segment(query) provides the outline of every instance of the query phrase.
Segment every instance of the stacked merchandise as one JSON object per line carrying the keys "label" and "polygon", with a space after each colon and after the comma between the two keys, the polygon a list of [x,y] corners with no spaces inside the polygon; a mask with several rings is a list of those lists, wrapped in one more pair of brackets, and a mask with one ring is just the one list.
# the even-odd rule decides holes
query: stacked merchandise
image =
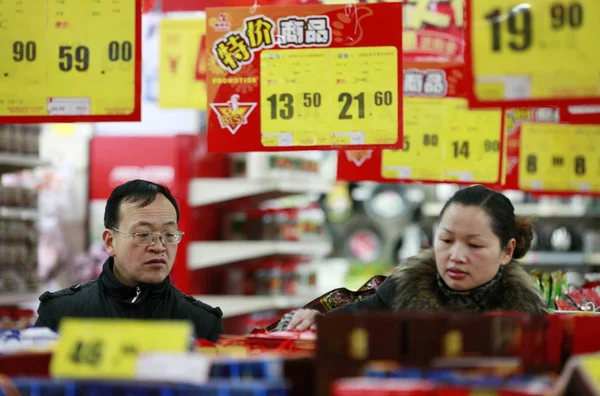
{"label": "stacked merchandise", "polygon": [[538,284],[544,295],[549,310],[566,311],[576,311],[597,312],[600,307],[600,282],[593,280],[586,280],[585,277],[593,277],[593,273],[585,276],[578,274],[561,271],[545,272],[538,270],[531,270],[530,274],[534,281]]}
{"label": "stacked merchandise", "polygon": [[39,138],[41,130],[41,125],[37,124],[17,125],[12,124],[4,125],[0,125],[0,153],[26,155],[36,157],[39,155]]}

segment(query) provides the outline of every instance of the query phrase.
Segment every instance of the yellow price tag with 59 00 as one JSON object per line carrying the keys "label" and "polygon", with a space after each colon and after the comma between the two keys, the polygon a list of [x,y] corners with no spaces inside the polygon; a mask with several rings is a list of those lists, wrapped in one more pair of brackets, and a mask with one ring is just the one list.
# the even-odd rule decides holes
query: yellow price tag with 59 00
{"label": "yellow price tag with 59 00", "polygon": [[600,98],[600,53],[597,42],[600,35],[600,2],[596,0],[527,0],[523,1],[507,0],[471,0],[470,38],[472,45],[472,62],[476,96],[482,100],[523,100],[573,98]]}
{"label": "yellow price tag with 59 00", "polygon": [[519,168],[519,189],[534,191],[578,192],[600,192],[600,148],[597,144],[600,140],[600,126],[594,125],[581,125],[538,123],[526,122],[521,126]]}
{"label": "yellow price tag with 59 00", "polygon": [[261,139],[263,146],[325,146],[348,145],[390,145],[398,142],[399,130],[398,55],[395,47],[263,50],[261,54]]}
{"label": "yellow price tag with 59 00", "polygon": [[120,379],[134,378],[137,360],[139,353],[152,352],[185,352],[189,349],[193,328],[191,323],[176,321],[149,321],[106,319],[82,319],[66,318],[61,321],[59,332],[60,338],[51,361],[50,370],[52,375],[58,377],[85,379],[103,378]]}
{"label": "yellow price tag with 59 00", "polygon": [[115,116],[127,116],[139,110],[136,106],[136,92],[140,84],[136,79],[136,56],[138,49],[136,45],[139,35],[136,31],[138,24],[140,0],[85,1],[63,0],[2,0],[0,4],[0,116]]}
{"label": "yellow price tag with 59 00", "polygon": [[393,179],[493,183],[499,180],[501,123],[501,110],[469,110],[466,99],[459,98],[424,98],[404,97],[404,148],[400,150],[383,150],[381,174],[383,178]]}

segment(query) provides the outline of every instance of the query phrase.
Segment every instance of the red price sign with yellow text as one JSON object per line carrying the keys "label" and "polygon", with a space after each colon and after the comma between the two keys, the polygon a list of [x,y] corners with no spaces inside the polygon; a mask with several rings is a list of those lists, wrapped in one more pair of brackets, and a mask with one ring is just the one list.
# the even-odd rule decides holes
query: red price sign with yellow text
{"label": "red price sign with yellow text", "polygon": [[351,181],[368,180],[387,182],[424,182],[437,183],[441,182],[494,184],[500,181],[501,157],[503,142],[501,131],[502,121],[502,110],[469,110],[467,100],[459,96],[463,91],[462,66],[449,66],[435,69],[434,65],[415,66],[404,69],[404,148],[400,150],[355,150],[338,153],[338,179]]}
{"label": "red price sign with yellow text", "polygon": [[207,10],[207,50],[209,54],[207,72],[208,94],[208,150],[216,152],[237,152],[343,148],[402,147],[402,79],[397,75],[402,66],[402,34],[396,29],[402,17],[402,4],[396,3],[337,6],[312,5],[284,7],[261,7],[254,13],[247,7]]}
{"label": "red price sign with yellow text", "polygon": [[467,37],[466,60],[469,83],[469,100],[472,107],[533,107],[566,104],[589,104],[600,103],[600,53],[597,42],[600,35],[600,2],[596,0],[563,1],[549,0],[467,0]]}
{"label": "red price sign with yellow text", "polygon": [[0,123],[86,122],[97,121],[139,121],[141,117],[140,107],[141,95],[141,0],[1,0],[0,5]]}

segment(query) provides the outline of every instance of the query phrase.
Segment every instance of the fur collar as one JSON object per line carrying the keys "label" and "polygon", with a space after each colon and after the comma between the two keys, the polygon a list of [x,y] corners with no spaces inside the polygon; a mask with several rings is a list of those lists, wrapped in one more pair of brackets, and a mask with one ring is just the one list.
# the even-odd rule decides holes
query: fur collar
{"label": "fur collar", "polygon": [[392,305],[393,310],[405,310],[426,312],[447,311],[466,313],[500,310],[505,311],[516,311],[533,314],[543,312],[544,302],[540,291],[531,278],[521,265],[514,261],[505,266],[500,278],[496,287],[490,289],[481,305],[481,301],[465,304],[464,300],[459,304],[442,291],[438,283],[437,272],[433,250],[428,249],[404,261],[396,267],[390,277],[396,283],[396,296]]}

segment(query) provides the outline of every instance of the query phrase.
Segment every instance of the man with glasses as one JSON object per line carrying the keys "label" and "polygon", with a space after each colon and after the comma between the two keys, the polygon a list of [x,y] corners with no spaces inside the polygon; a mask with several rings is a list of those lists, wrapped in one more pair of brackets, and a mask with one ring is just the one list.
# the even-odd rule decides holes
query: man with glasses
{"label": "man with glasses", "polygon": [[170,283],[169,276],[183,232],[178,231],[179,209],[176,201],[167,187],[143,180],[133,180],[115,188],[108,199],[105,210],[103,239],[105,248],[110,256],[104,264],[102,272],[98,278],[83,285],[77,285],[55,292],[46,292],[40,296],[37,326],[58,329],[61,318],[67,317],[122,318],[163,320],[167,319],[188,320],[193,322],[197,338],[215,341],[223,332],[221,324],[222,312],[184,294]]}

